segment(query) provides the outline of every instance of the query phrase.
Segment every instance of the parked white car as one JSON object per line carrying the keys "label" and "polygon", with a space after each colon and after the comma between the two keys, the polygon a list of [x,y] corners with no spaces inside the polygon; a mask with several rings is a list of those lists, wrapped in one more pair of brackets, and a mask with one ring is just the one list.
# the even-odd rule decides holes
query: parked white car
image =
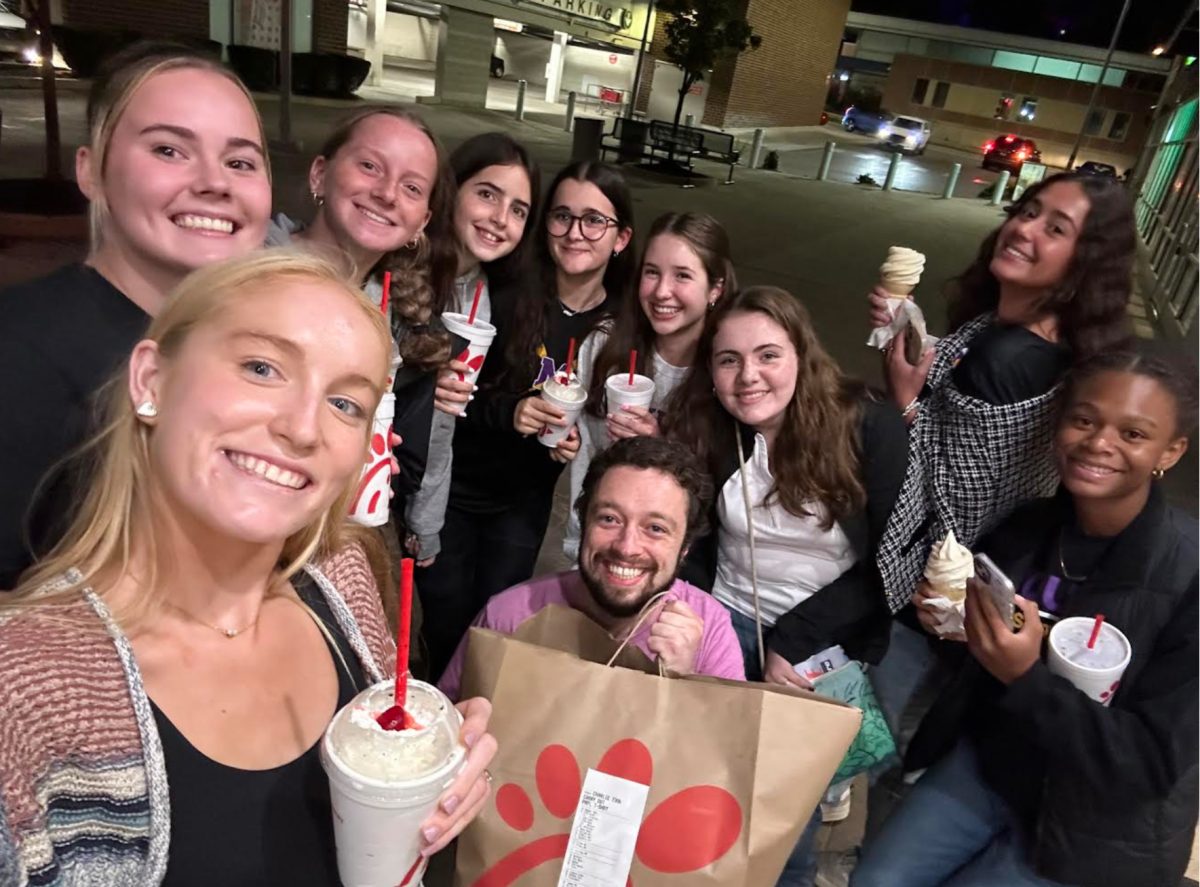
{"label": "parked white car", "polygon": [[911,116],[901,115],[881,125],[875,137],[886,147],[899,150],[906,153],[923,154],[931,134],[931,126],[928,121]]}

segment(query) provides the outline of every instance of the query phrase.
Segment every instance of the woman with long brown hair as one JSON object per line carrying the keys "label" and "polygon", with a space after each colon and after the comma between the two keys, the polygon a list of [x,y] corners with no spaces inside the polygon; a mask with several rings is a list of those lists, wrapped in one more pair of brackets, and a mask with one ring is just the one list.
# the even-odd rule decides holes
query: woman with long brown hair
{"label": "woman with long brown hair", "polygon": [[[659,434],[658,417],[691,367],[706,318],[723,295],[737,288],[727,232],[715,218],[706,214],[669,212],[657,218],[651,225],[644,250],[636,293],[631,291],[613,319],[594,330],[580,347],[578,376],[590,395],[579,425],[580,451],[570,468],[572,502],[578,498],[592,458],[615,440],[636,436],[653,436]],[[636,354],[636,372],[654,381],[654,393],[649,407],[629,406],[617,410],[606,399],[606,381],[611,375],[628,373],[631,352]],[[572,508],[563,542],[564,554],[573,559],[578,551],[580,532],[578,516]]]}
{"label": "woman with long brown hair", "polygon": [[[665,432],[687,443],[711,469],[718,491],[708,544],[693,544],[689,579],[708,588],[728,608],[743,651],[748,678],[807,687],[792,666],[837,643],[853,658],[876,662],[885,650],[889,615],[875,559],[876,548],[903,479],[907,458],[906,431],[898,410],[843,373],[819,342],[807,311],[796,297],[776,287],[749,287],[721,301],[710,316],[698,346],[693,370],[667,411]],[[780,880],[779,887],[811,884],[816,864],[811,842],[820,817],[814,815]]]}

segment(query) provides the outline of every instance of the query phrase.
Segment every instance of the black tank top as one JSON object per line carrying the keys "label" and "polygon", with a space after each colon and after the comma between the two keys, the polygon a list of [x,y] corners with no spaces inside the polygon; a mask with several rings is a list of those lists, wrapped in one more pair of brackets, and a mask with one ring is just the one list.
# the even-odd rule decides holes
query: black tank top
{"label": "black tank top", "polygon": [[[267,770],[243,770],[221,764],[198,752],[151,700],[164,754],[171,808],[169,863],[162,887],[262,887],[267,884],[298,887],[338,885],[328,781],[319,759],[319,741],[292,762]],[[328,629],[350,673],[343,668],[337,654],[330,648],[338,678],[338,709],[348,703],[366,684],[361,666],[323,596],[306,574],[295,580],[298,593]]]}

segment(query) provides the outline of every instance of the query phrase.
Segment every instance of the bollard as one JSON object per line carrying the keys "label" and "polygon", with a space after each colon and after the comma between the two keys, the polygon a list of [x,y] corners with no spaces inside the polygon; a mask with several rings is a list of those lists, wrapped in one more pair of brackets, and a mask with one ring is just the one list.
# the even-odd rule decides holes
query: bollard
{"label": "bollard", "polygon": [[954,163],[947,177],[947,181],[942,194],[942,199],[949,199],[953,197],[962,167],[960,163]]}
{"label": "bollard", "polygon": [[889,191],[893,189],[896,176],[899,168],[901,155],[898,151],[892,154],[882,191]]}
{"label": "bollard", "polygon": [[574,128],[574,124],[576,97],[576,92],[568,91],[564,129],[568,132],[572,132]]}
{"label": "bollard", "polygon": [[759,167],[763,145],[764,131],[760,128],[754,130],[749,165],[751,169],[756,169]]}
{"label": "bollard", "polygon": [[689,128],[694,126],[694,114],[690,113],[685,116],[685,126],[689,127]]}
{"label": "bollard", "polygon": [[517,92],[515,114],[515,118],[519,121],[523,121],[525,112],[525,100],[527,84],[526,80],[522,79],[517,82]]}
{"label": "bollard", "polygon": [[829,140],[825,145],[824,151],[817,178],[818,181],[827,181],[829,172],[835,149],[835,143]]}
{"label": "bollard", "polygon": [[1002,201],[1010,179],[1011,173],[1007,170],[1001,171],[1001,173],[994,186],[990,204],[993,206],[999,206]]}

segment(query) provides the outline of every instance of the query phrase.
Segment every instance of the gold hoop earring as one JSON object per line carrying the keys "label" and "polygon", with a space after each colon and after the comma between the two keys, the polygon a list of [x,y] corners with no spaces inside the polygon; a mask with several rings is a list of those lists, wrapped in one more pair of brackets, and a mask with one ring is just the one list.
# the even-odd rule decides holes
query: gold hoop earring
{"label": "gold hoop earring", "polygon": [[1161,480],[1165,475],[1165,468],[1157,467],[1152,470],[1152,476],[1157,480]]}
{"label": "gold hoop earring", "polygon": [[421,231],[408,242],[406,243],[404,248],[410,251],[414,251],[420,248],[426,235]]}

